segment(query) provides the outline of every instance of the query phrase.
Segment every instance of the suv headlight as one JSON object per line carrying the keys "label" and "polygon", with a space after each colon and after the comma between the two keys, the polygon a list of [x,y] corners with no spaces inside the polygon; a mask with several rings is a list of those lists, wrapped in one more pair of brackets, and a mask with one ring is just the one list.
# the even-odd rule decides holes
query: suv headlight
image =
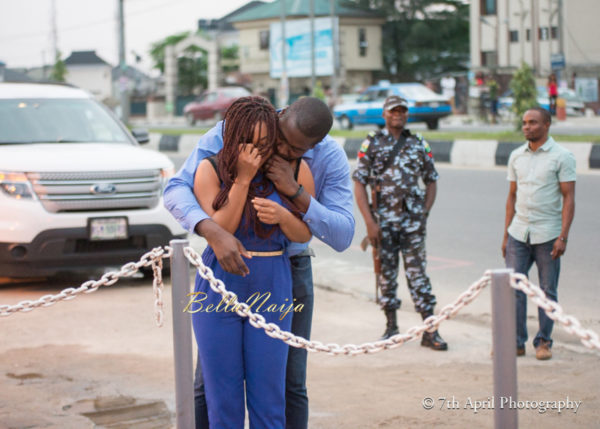
{"label": "suv headlight", "polygon": [[160,170],[161,180],[161,193],[163,192],[170,178],[175,174],[175,170],[173,166],[168,168],[164,168]]}
{"label": "suv headlight", "polygon": [[0,172],[0,189],[7,195],[17,199],[24,199],[22,198],[32,199],[34,195],[31,185],[24,173],[8,172]]}

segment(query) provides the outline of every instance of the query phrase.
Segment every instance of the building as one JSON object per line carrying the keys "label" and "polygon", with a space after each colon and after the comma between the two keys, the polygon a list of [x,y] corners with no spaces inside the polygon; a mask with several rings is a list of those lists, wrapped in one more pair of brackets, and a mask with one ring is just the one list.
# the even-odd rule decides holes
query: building
{"label": "building", "polygon": [[67,71],[65,78],[67,82],[90,92],[100,101],[106,101],[112,97],[112,66],[101,58],[93,51],[73,51],[69,57],[64,60]]}
{"label": "building", "polygon": [[541,82],[552,72],[556,73],[562,83],[578,90],[587,103],[598,102],[598,79],[600,75],[600,27],[596,24],[600,13],[600,0],[472,0],[470,6],[470,42],[472,70],[511,75],[523,61],[530,65]]}
{"label": "building", "polygon": [[[333,45],[336,45],[335,40],[339,41],[339,50],[333,49],[335,59],[330,60],[336,73],[338,87],[343,91],[351,91],[371,85],[374,80],[374,72],[380,71],[383,67],[381,42],[382,38],[382,26],[386,20],[385,16],[377,12],[361,10],[349,7],[341,0],[335,0],[334,22],[339,32],[333,32]],[[276,94],[280,88],[280,78],[273,70],[273,55],[279,52],[271,49],[272,29],[279,30],[281,19],[281,0],[256,6],[244,12],[237,14],[228,21],[239,31],[239,48],[240,72],[252,78],[252,87],[256,92],[268,94],[271,99],[278,98]],[[289,1],[285,1],[285,12],[286,28],[302,20],[308,26],[310,13],[308,0]],[[311,80],[310,71],[302,76],[294,77],[293,72],[298,70],[287,70],[293,76],[289,80],[289,92],[292,97],[310,92]],[[314,18],[326,26],[331,21],[329,0],[314,0]],[[331,71],[319,73],[317,69],[317,79],[324,88],[332,84]],[[290,46],[289,34],[286,29],[286,38]],[[308,55],[309,50],[305,48],[304,53]],[[329,24],[329,33],[331,36],[331,24]]]}

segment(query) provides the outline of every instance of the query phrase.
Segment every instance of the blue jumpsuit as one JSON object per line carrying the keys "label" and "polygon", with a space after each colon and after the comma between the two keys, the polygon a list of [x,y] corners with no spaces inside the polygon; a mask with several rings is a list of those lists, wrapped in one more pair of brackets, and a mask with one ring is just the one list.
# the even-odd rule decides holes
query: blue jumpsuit
{"label": "blue jumpsuit", "polygon": [[[285,427],[285,380],[288,346],[281,341],[270,337],[262,330],[251,326],[247,318],[240,317],[233,310],[233,304],[226,307],[224,302],[215,310],[222,297],[211,289],[209,283],[197,274],[195,286],[195,303],[188,309],[193,315],[193,323],[205,385],[210,427],[214,429],[226,428],[233,429],[244,427],[245,410],[244,403],[246,399],[249,414],[250,428],[276,429]],[[251,310],[264,316],[267,323],[273,322],[283,330],[291,330],[292,312],[284,316],[281,308],[288,308],[292,304],[291,271],[288,254],[276,256],[255,256],[245,261],[250,271],[249,275],[243,277],[225,272],[219,264],[212,249],[208,246],[202,256],[204,264],[212,269],[216,278],[221,279],[228,290],[237,294],[239,302],[254,303]],[[243,227],[245,220],[243,217],[235,235],[249,251],[272,251],[285,249],[289,242],[277,225],[270,238],[264,239],[256,236],[251,225],[247,228]],[[281,200],[276,192],[272,192],[268,198],[281,204]]]}

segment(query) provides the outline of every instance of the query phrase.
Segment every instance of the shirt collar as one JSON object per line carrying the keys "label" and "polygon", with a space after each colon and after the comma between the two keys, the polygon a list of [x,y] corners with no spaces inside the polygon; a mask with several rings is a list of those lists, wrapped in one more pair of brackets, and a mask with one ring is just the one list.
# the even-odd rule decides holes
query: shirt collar
{"label": "shirt collar", "polygon": [[[556,143],[554,139],[550,136],[549,136],[545,143],[540,147],[539,146],[538,151],[544,151],[546,152],[550,150]],[[532,152],[529,146],[529,142],[528,140],[526,147],[526,151],[531,152]]]}

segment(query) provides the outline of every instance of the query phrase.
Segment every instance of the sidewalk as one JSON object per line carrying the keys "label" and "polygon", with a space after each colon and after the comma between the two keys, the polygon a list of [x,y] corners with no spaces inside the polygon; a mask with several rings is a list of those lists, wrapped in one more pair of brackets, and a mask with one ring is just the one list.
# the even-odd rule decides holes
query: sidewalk
{"label": "sidewalk", "polygon": [[[102,289],[92,295],[25,314],[14,315],[3,320],[3,331],[12,333],[0,345],[0,364],[4,370],[0,375],[0,428],[50,428],[55,429],[110,428],[171,428],[164,419],[164,410],[175,411],[174,394],[170,286],[165,287],[166,325],[158,329],[152,322],[152,289],[127,283]],[[493,409],[473,409],[493,396],[490,315],[473,316],[466,311],[453,320],[444,322],[439,331],[451,346],[448,352],[437,352],[421,347],[418,342],[407,343],[398,349],[351,357],[309,353],[308,381],[311,413],[309,427],[315,429],[423,428],[493,428]],[[526,356],[518,359],[519,401],[583,401],[575,414],[574,409],[540,411],[530,406],[519,411],[520,428],[541,425],[548,429],[596,427],[600,414],[598,355],[587,351],[576,343],[559,340],[554,348],[555,356],[551,361],[537,361],[529,345]],[[362,298],[318,287],[315,292],[315,308],[312,338],[327,343],[362,343],[376,340],[383,330],[383,316],[375,304]],[[142,404],[146,413],[154,412],[163,417],[154,424],[94,424],[90,421],[118,422],[120,417],[109,405]],[[402,333],[421,322],[413,311],[400,311],[399,320]],[[427,411],[422,404],[431,398],[435,407]],[[130,416],[142,412],[129,405]],[[0,292],[0,301],[6,301],[6,294]]]}

